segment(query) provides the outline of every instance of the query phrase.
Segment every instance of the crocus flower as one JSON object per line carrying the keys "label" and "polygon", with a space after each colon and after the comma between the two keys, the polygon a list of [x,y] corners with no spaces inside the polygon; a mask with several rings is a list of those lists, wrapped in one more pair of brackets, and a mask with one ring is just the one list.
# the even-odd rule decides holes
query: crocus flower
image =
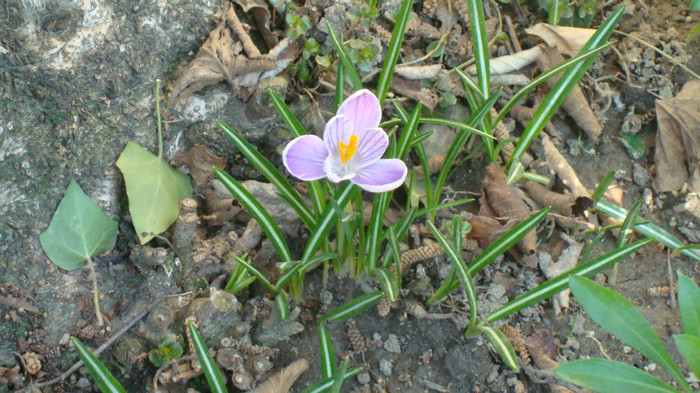
{"label": "crocus flower", "polygon": [[291,174],[304,181],[318,180],[325,177],[335,184],[347,179],[367,191],[376,193],[389,191],[398,187],[403,183],[407,173],[407,168],[404,162],[398,159],[381,159],[388,146],[388,138],[384,130],[378,127],[381,119],[381,109],[377,97],[368,90],[359,90],[341,104],[336,115],[326,124],[322,139],[314,135],[302,135],[288,143],[283,152],[283,163]]}

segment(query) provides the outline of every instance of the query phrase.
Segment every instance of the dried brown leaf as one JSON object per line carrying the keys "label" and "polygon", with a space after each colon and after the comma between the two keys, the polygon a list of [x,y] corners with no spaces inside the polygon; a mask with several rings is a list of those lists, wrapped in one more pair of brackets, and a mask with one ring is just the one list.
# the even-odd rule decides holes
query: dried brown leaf
{"label": "dried brown leaf", "polygon": [[551,47],[556,48],[561,52],[570,56],[576,55],[585,44],[595,31],[594,29],[580,28],[561,26],[555,26],[544,23],[539,23],[534,26],[524,29],[528,34],[535,35],[542,39]]}
{"label": "dried brown leaf", "polygon": [[[497,218],[504,221],[513,220],[520,222],[526,219],[530,216],[530,211],[516,188],[508,185],[506,181],[506,175],[498,164],[492,163],[487,166],[482,187],[485,201],[494,212]],[[537,238],[535,231],[533,229],[519,241],[518,245],[523,254],[527,256],[535,255]]]}
{"label": "dried brown leaf", "polygon": [[274,375],[256,388],[250,391],[252,393],[287,393],[291,387],[299,376],[308,369],[309,365],[307,359],[299,359]]}
{"label": "dried brown leaf", "polygon": [[436,107],[439,102],[438,96],[430,90],[422,87],[422,80],[413,80],[402,77],[396,74],[392,79],[391,84],[391,88],[397,93],[402,96],[408,97],[419,101],[424,105],[432,110]]}
{"label": "dried brown leaf", "polygon": [[299,45],[286,39],[278,43],[269,53],[262,55],[248,35],[245,28],[238,18],[232,3],[225,1],[221,19],[206,41],[200,49],[195,58],[186,68],[174,84],[170,99],[174,100],[180,96],[187,96],[207,86],[215,84],[225,80],[230,84],[236,96],[247,100],[261,77],[274,75],[282,71],[299,54]]}
{"label": "dried brown leaf", "polygon": [[692,80],[687,83],[675,98],[656,101],[658,128],[656,142],[655,161],[657,170],[654,188],[661,192],[674,191],[680,189],[683,184],[688,181],[691,191],[696,193],[700,192],[700,81]]}
{"label": "dried brown leaf", "polygon": [[[560,107],[581,127],[586,134],[592,141],[596,141],[602,132],[602,129],[597,119],[591,110],[580,86],[575,85]],[[543,72],[550,69],[564,61],[564,58],[558,50],[554,48],[545,48],[537,59],[537,63]],[[560,78],[560,76],[549,78],[546,82],[550,89],[554,87]]]}
{"label": "dried brown leaf", "polygon": [[273,34],[269,29],[269,23],[271,16],[267,3],[263,0],[234,0],[234,2],[242,7],[243,11],[250,14],[256,22],[258,29],[265,42],[270,48],[275,46],[278,42],[277,35]]}
{"label": "dried brown leaf", "polygon": [[176,167],[187,165],[189,169],[193,184],[195,188],[199,187],[208,183],[208,181],[214,177],[214,173],[212,167],[215,166],[224,170],[227,168],[228,164],[224,158],[216,156],[210,153],[206,147],[202,145],[197,145],[185,151],[178,151],[174,158],[174,163]]}

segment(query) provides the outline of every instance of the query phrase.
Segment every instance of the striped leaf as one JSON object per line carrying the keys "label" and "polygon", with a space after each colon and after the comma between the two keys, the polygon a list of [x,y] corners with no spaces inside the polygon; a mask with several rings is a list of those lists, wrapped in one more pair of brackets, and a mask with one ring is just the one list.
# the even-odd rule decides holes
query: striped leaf
{"label": "striped leaf", "polygon": [[207,380],[209,387],[213,393],[227,393],[226,383],[225,383],[223,378],[202,337],[192,322],[188,321],[188,327],[191,340],[204,374]]}
{"label": "striped leaf", "polygon": [[126,393],[126,391],[123,387],[106,368],[102,362],[86,347],[76,338],[70,338],[77,351],[79,356],[91,375],[95,383],[102,393]]}
{"label": "striped leaf", "polygon": [[244,207],[259,224],[277,252],[281,261],[288,261],[292,260],[287,244],[279,228],[271,216],[255,198],[238,182],[225,172],[214,166],[214,171],[218,178],[231,193],[234,198]]}
{"label": "striped leaf", "polygon": [[410,14],[414,0],[404,0],[398,14],[392,35],[378,80],[377,85],[377,96],[381,105],[384,101],[389,90],[395,67],[398,61],[406,28],[410,18]]}
{"label": "striped leaf", "polygon": [[376,304],[385,295],[381,290],[361,295],[339,307],[319,317],[319,321],[327,321],[331,320],[336,321],[346,321],[348,320]]}
{"label": "striped leaf", "polygon": [[338,56],[343,66],[349,77],[354,90],[358,91],[363,88],[359,75],[346,50],[343,44],[337,36],[329,22],[327,24],[327,29],[332,43],[336,50]]}
{"label": "striped leaf", "polygon": [[559,378],[594,392],[607,393],[633,392],[638,393],[678,393],[678,391],[660,380],[630,365],[616,361],[604,359],[583,359],[563,363],[554,370],[554,374]]}
{"label": "striped leaf", "polygon": [[318,326],[318,331],[320,348],[321,364],[321,371],[323,379],[331,378],[335,373],[337,368],[335,355],[332,342],[324,321],[319,321]]}
{"label": "striped leaf", "polygon": [[[700,337],[700,290],[690,277],[681,274],[678,279],[678,301],[683,329],[685,333]],[[699,373],[695,375],[700,375]]]}
{"label": "striped leaf", "polygon": [[300,217],[307,227],[311,228],[315,226],[316,221],[309,208],[300,195],[270,161],[261,154],[239,134],[222,122],[217,121],[217,123],[224,133],[233,143],[241,154],[249,160],[255,167],[269,182],[275,186],[281,195],[290,206]]}
{"label": "striped leaf", "polygon": [[518,360],[511,342],[499,329],[482,325],[478,327],[478,331],[484,334],[486,338],[494,347],[506,365],[516,372],[519,370]]}
{"label": "striped leaf", "polygon": [[515,299],[504,306],[487,315],[486,320],[491,323],[523,309],[531,305],[546,299],[567,288],[569,283],[569,277],[575,275],[588,277],[594,275],[599,272],[652,242],[654,238],[646,238],[633,243],[629,244],[624,247],[615,249],[573,269],[549,280]]}
{"label": "striped leaf", "polygon": [[[557,83],[550,91],[538,108],[523,132],[514,152],[507,165],[508,169],[512,164],[512,162],[518,161],[551,118],[571,91],[595,60],[595,58],[587,58],[586,60],[579,62],[568,68]],[[596,48],[605,44],[621,17],[625,6],[621,6],[600,26],[579,52],[580,53]]]}
{"label": "striped leaf", "polygon": [[[301,393],[321,393],[325,392],[333,386],[335,381],[335,377],[331,377],[326,379],[303,390]],[[344,380],[347,380],[358,374],[364,368],[360,367],[351,370],[345,373],[343,377]]]}

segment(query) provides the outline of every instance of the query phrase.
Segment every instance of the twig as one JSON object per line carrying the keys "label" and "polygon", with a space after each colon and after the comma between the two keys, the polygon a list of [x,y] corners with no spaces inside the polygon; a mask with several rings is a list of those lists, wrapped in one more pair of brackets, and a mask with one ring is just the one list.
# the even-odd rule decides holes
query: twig
{"label": "twig", "polygon": [[99,293],[97,283],[97,279],[94,267],[94,265],[90,256],[87,256],[87,263],[89,267],[91,273],[91,277],[93,285],[93,299],[95,311],[98,325],[101,329],[103,325],[104,327],[104,322],[102,316],[99,305]]}
{"label": "twig", "polygon": [[[94,351],[93,353],[96,357],[110,346],[120,337],[151,311],[155,307],[165,298],[161,297],[152,302],[142,311],[138,314],[122,328],[118,331],[109,339]],[[24,390],[25,393],[33,392],[33,388],[41,388],[50,386],[61,382],[84,365],[82,361],[78,361],[68,370],[59,376],[49,381],[40,383],[35,385],[31,385]]]}
{"label": "twig", "polygon": [[261,56],[261,53],[243,27],[243,26],[238,18],[232,3],[230,2],[226,2],[226,8],[222,14],[226,16],[226,21],[229,26],[237,36],[241,42],[245,51],[251,59]]}
{"label": "twig", "polygon": [[4,305],[9,306],[15,308],[19,311],[25,311],[36,314],[41,314],[38,308],[32,305],[28,302],[24,300],[16,298],[10,295],[5,296],[0,296],[0,305]]}

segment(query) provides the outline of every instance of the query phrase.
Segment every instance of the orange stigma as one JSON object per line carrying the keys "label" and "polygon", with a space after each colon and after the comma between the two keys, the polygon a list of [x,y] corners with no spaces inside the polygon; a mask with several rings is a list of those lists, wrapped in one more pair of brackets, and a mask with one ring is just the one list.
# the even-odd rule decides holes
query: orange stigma
{"label": "orange stigma", "polygon": [[358,137],[355,135],[351,135],[350,138],[349,144],[347,145],[342,141],[339,142],[339,152],[342,162],[346,163],[353,157],[357,150],[358,146]]}

